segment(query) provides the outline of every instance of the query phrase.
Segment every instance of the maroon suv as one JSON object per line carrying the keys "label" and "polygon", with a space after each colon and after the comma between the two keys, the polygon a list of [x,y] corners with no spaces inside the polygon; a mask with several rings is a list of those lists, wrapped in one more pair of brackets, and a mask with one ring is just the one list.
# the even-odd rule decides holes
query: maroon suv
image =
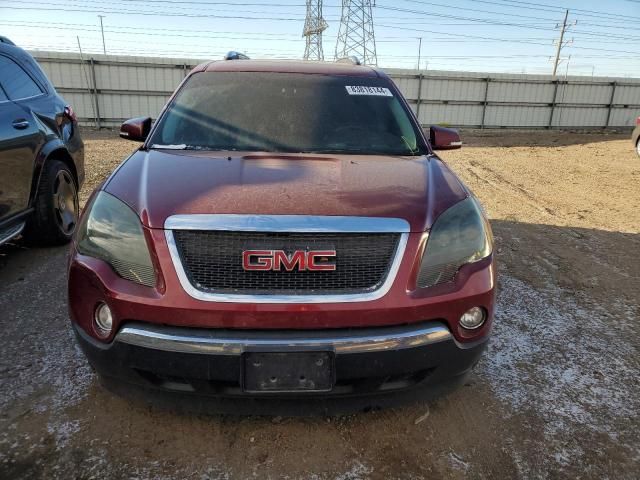
{"label": "maroon suv", "polygon": [[121,136],[145,142],[94,192],[82,216],[72,249],[69,270],[70,313],[79,344],[107,387],[122,392],[134,392],[152,399],[178,400],[208,410],[310,412],[315,406],[324,412],[347,405],[373,408],[456,384],[477,362],[490,336],[496,284],[491,229],[478,201],[433,151],[461,146],[457,132],[432,126],[429,140],[396,85],[380,70],[350,63],[278,62],[235,59],[198,65],[183,81],[153,126],[148,118],[130,120],[122,126]]}

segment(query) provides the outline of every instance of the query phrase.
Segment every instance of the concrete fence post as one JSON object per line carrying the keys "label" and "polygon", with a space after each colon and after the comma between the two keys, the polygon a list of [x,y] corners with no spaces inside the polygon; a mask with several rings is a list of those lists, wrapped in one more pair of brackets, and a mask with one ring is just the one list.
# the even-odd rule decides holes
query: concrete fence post
{"label": "concrete fence post", "polygon": [[95,62],[93,57],[91,57],[90,62],[91,69],[92,75],[93,90],[96,116],[96,125],[97,129],[101,129],[101,120],[99,106],[98,92],[96,78],[95,66]]}
{"label": "concrete fence post", "polygon": [[612,88],[611,91],[610,101],[609,102],[607,116],[604,128],[608,128],[609,126],[612,110],[614,105],[614,101],[617,84],[617,82],[615,81],[611,83]]}
{"label": "concrete fence post", "polygon": [[550,113],[548,122],[547,127],[548,129],[552,128],[555,107],[556,105],[557,96],[559,81],[557,80],[552,80],[551,83],[554,84],[554,89],[553,94],[552,101],[549,105],[550,107]]}
{"label": "concrete fence post", "polygon": [[491,80],[488,76],[485,79],[485,85],[484,96],[482,113],[481,128],[484,129],[485,127],[486,112],[488,100],[488,96],[489,84]]}
{"label": "concrete fence post", "polygon": [[422,90],[423,74],[419,73],[417,79],[418,77],[418,92],[417,97],[416,116],[417,120],[418,118],[418,123],[421,124],[420,121],[420,110],[422,98],[421,96]]}

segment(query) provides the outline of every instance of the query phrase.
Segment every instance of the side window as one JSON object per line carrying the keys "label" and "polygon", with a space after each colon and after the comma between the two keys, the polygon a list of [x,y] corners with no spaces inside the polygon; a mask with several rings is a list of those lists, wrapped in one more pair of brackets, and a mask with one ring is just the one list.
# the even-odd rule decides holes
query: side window
{"label": "side window", "polygon": [[10,100],[17,100],[34,96],[44,93],[35,82],[18,64],[6,57],[0,55],[0,83]]}

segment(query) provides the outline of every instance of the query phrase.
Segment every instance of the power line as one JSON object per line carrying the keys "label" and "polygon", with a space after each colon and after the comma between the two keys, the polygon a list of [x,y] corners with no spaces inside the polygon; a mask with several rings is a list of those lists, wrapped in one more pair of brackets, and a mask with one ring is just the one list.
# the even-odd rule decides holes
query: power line
{"label": "power line", "polygon": [[[142,15],[169,16],[194,17],[206,17],[226,19],[269,20],[274,21],[296,21],[299,19],[287,17],[243,17],[223,15],[206,14],[202,13],[194,14],[169,12],[126,10],[113,11],[109,10],[110,13],[116,14],[125,13],[127,14],[132,13]],[[379,8],[416,14],[421,14],[428,17],[435,16],[465,20],[489,24],[490,25],[501,25],[550,31],[554,29],[520,24],[515,24],[486,19],[482,19],[456,16],[416,10],[402,9],[394,7],[385,7],[379,6]],[[578,33],[590,36],[604,36],[612,38],[618,38],[622,40],[633,39],[640,39],[640,37],[634,37],[612,34],[604,34],[601,32],[583,31]],[[61,8],[49,9],[51,8],[39,8],[43,10],[54,10],[81,11],[91,13],[98,12],[95,9],[94,4],[103,2],[97,1],[92,3],[89,7],[82,5],[83,8],[94,8],[93,10],[73,10]],[[248,11],[245,13],[251,13],[264,14],[273,12],[266,12]],[[58,5],[49,3],[42,2],[41,4],[48,5]],[[15,9],[24,9],[24,7],[11,7]],[[112,5],[112,2],[107,2],[108,5]]]}
{"label": "power line", "polygon": [[282,7],[288,8],[291,7],[305,7],[305,3],[290,4],[286,3],[258,3],[236,2],[201,1],[185,0],[130,0],[126,2],[120,2],[129,4],[136,3],[156,3],[173,5],[174,4],[185,4],[215,6],[221,5],[230,6],[239,6]]}
{"label": "power line", "polygon": [[[95,9],[90,10],[86,9],[76,8],[71,9],[66,7],[38,7],[38,10],[47,11],[79,12],[86,13],[108,13],[114,15],[128,15],[133,14],[145,16],[159,16],[176,17],[199,18],[215,18],[224,19],[245,20],[256,21],[254,20],[267,21],[293,21],[298,22],[302,20],[301,18],[281,17],[251,17],[234,15],[234,16],[207,14],[203,13],[197,14],[192,14],[169,12],[158,12],[131,10],[117,10]],[[10,7],[0,6],[0,9],[5,8],[11,8],[11,10],[26,10],[33,11],[33,7],[26,7],[12,6]],[[54,4],[46,4],[49,5],[56,5]]]}
{"label": "power line", "polygon": [[[418,35],[409,36],[411,32],[425,33],[425,39],[430,43],[485,43],[516,44],[549,47],[551,39],[541,35],[536,37],[534,32],[520,36],[503,35],[495,36],[469,35],[447,31],[436,31],[409,27],[413,24],[422,26],[473,25],[478,27],[499,25],[527,30],[538,30],[542,32],[555,32],[550,17],[513,13],[508,10],[535,10],[556,14],[560,8],[556,6],[512,0],[466,0],[508,8],[501,12],[494,9],[471,8],[422,0],[400,0],[411,4],[452,9],[456,8],[454,12],[440,11],[431,9],[399,8],[400,2],[376,7],[376,12],[387,12],[382,23],[375,26],[383,28],[382,32],[391,33],[388,29],[401,30],[405,36],[377,35],[373,43],[388,44],[387,51],[392,50],[391,43],[415,43]],[[170,17],[229,19],[251,22],[255,20],[265,20],[275,22],[302,22],[302,12],[297,9],[320,0],[307,0],[295,3],[271,2],[263,3],[187,0],[138,0],[106,2],[101,0],[89,3],[85,0],[67,0],[66,4],[35,2],[53,8],[38,8],[44,11],[77,11],[91,13],[125,14],[130,16],[147,15]],[[258,32],[226,32],[206,30],[182,29],[139,29],[139,27],[111,26],[97,30],[95,25],[40,22],[47,28],[67,30],[59,25],[75,26],[72,30],[91,32],[89,42],[96,42],[96,53],[100,35],[104,36],[101,51],[106,52],[105,35],[110,44],[128,43],[132,41],[120,38],[123,34],[137,36],[194,38],[194,40],[171,44],[160,40],[162,47],[153,39],[154,45],[141,46],[142,54],[152,49],[163,55],[175,50],[165,50],[165,46],[183,47],[180,53],[189,56],[201,51],[200,45],[188,45],[199,39],[209,39],[215,46],[230,41],[241,43],[235,49],[248,44],[240,42],[258,42],[267,41],[297,43],[300,37],[294,34]],[[584,45],[570,47],[572,51],[584,52],[580,57],[585,58],[602,58],[605,63],[617,59],[637,60],[637,45],[640,41],[640,36],[631,34],[631,28],[614,34],[611,30],[625,28],[618,25],[606,25],[587,20],[573,33]],[[525,58],[537,62],[536,58],[548,58],[548,55],[474,55],[430,56],[437,65],[436,60],[453,63],[459,60],[471,63],[492,58],[491,66],[499,65],[499,59],[512,59]],[[584,10],[579,16],[604,19],[606,23],[620,22],[614,14]],[[589,46],[589,42],[607,43],[628,44],[630,50],[620,50]],[[0,20],[0,25],[14,25],[18,27],[38,27],[37,22],[15,22]],[[415,55],[383,55],[382,58],[395,58],[399,63],[410,57],[415,62]],[[271,50],[275,55],[298,56],[287,51],[289,45],[281,45],[285,48]],[[110,46],[110,53],[133,53],[130,48],[119,50]],[[248,7],[226,13],[223,6]],[[27,7],[17,6],[10,9],[35,11],[38,7]],[[267,57],[270,51],[259,46],[258,50]],[[203,56],[211,57],[211,49],[204,48]],[[5,0],[0,8],[7,8],[5,3],[15,3],[16,0]],[[459,14],[458,11],[477,12],[478,15]],[[368,3],[370,10],[373,2],[369,0],[359,0],[359,3]],[[564,33],[559,48],[567,45]],[[594,52],[609,52],[613,55],[595,55]],[[362,25],[360,17],[356,17],[356,25]],[[259,12],[249,7],[264,7]],[[449,23],[437,22],[446,19],[454,20]],[[343,0],[341,7],[347,4],[350,0]],[[325,8],[341,8],[335,4]],[[242,30],[242,23],[234,21]],[[65,36],[56,33],[57,39]],[[577,16],[572,8],[572,18]],[[390,12],[400,12],[394,17]],[[360,50],[356,56],[364,56]],[[609,30],[595,31],[599,28]],[[420,22],[421,17],[427,21]]]}
{"label": "power line", "polygon": [[[407,30],[417,32],[431,33],[435,34],[444,35],[451,37],[470,38],[476,40],[483,40],[497,42],[503,42],[536,45],[547,45],[545,43],[517,38],[503,38],[487,37],[476,35],[455,34],[450,32],[444,32],[429,30],[410,28],[406,27],[400,28],[394,25],[383,24],[379,24],[380,27],[402,30]],[[591,47],[578,47],[574,46],[571,48],[581,49],[607,51],[625,53],[631,53],[623,51],[600,49],[595,49]],[[627,37],[613,36],[613,38],[617,38],[636,41],[640,40],[640,37]],[[114,27],[123,29],[128,28],[134,29],[137,27]],[[132,34],[140,34],[143,32],[129,32]],[[593,32],[584,32],[586,34],[591,35]],[[185,37],[196,35],[182,35]],[[296,20],[294,19],[285,19],[288,20]],[[597,35],[594,31],[593,35]],[[169,29],[162,29],[165,30],[173,30]],[[583,32],[576,33],[579,34]],[[273,35],[280,36],[275,34]]]}
{"label": "power line", "polygon": [[[167,33],[158,32],[171,32],[170,37],[206,39],[244,40],[265,42],[269,41],[298,43],[299,36],[294,34],[262,32],[258,33],[250,32],[244,33],[240,32],[218,31],[214,34],[208,33],[197,34],[197,32],[210,32],[205,30],[154,28],[153,31],[142,31],[137,27],[113,26],[105,29],[105,33],[159,37],[167,37]],[[0,25],[5,25],[9,27],[25,27],[42,28],[60,30],[69,31],[69,27],[73,27],[73,32],[80,31],[98,33],[97,28],[90,24],[68,23],[59,23],[52,25],[48,22],[16,22],[0,20]],[[415,43],[415,37],[380,36],[376,35],[376,44],[397,43]],[[474,42],[503,43],[515,41],[546,41],[546,38],[526,37],[515,39],[504,38],[494,39],[475,39]],[[468,40],[435,37],[431,36],[429,42],[434,43],[438,42],[455,43],[467,43]],[[129,43],[130,40],[111,38],[111,42]],[[617,41],[596,40],[600,43],[620,43]],[[610,55],[604,55],[599,58],[610,58]],[[173,32],[196,32],[187,34]],[[639,58],[636,56],[620,58]],[[522,55],[526,57],[537,55]],[[134,31],[120,31],[130,29]],[[595,40],[582,40],[586,41],[597,41]],[[542,56],[548,58],[548,54]],[[596,58],[598,56],[590,56]]]}
{"label": "power line", "polygon": [[[475,39],[493,40],[503,42],[547,46],[547,44],[538,42],[526,41],[515,39],[508,39],[465,34],[456,34],[452,33],[428,30],[422,29],[404,28],[393,26],[380,24],[379,26],[395,29],[407,30],[424,33],[430,33],[444,35],[449,35],[457,37],[461,37]],[[623,53],[636,54],[638,52],[626,51],[622,50],[604,49],[588,47],[582,47],[572,46],[572,48],[577,49],[600,51]]]}
{"label": "power line", "polygon": [[[261,33],[252,35],[266,35],[258,37],[248,37],[241,32],[216,32],[216,34],[191,34],[187,35],[174,33],[171,33],[170,37],[191,38],[204,38],[221,39],[244,40],[274,41],[299,42],[298,37],[292,38],[286,38],[277,34]],[[111,27],[103,31],[109,33],[130,35],[157,36],[167,37],[167,33],[154,33],[147,31],[124,31],[116,30],[119,28],[128,28],[126,27]],[[79,28],[74,25],[73,31],[98,32],[97,28]],[[69,28],[65,26],[55,26],[49,25],[44,28],[51,29],[64,30],[68,32]],[[35,27],[34,25],[26,24],[10,24],[9,27],[17,26],[28,27]],[[176,30],[170,29],[169,32],[181,32],[189,30]],[[6,25],[5,21],[0,21],[0,25]],[[243,36],[231,36],[228,34],[241,35]],[[157,31],[164,31],[164,29],[157,29]],[[64,25],[73,25],[75,24],[61,24]],[[87,26],[91,27],[91,25],[82,25]]]}
{"label": "power line", "polygon": [[[420,15],[427,17],[434,16],[470,21],[492,25],[510,26],[528,29],[532,29],[544,31],[555,31],[557,28],[548,27],[548,28],[522,24],[506,22],[503,22],[496,20],[468,17],[463,17],[454,15],[442,14],[418,10],[405,9],[394,7],[389,7],[379,6],[376,8],[393,11],[398,11]],[[640,39],[640,37],[624,35],[612,34],[590,31],[582,31],[581,34],[591,36],[617,38],[622,40],[631,39]]]}
{"label": "power line", "polygon": [[[543,3],[533,3],[520,0],[467,0],[472,2],[495,5],[506,6],[516,8],[552,12],[557,13],[566,9],[566,6],[555,5],[551,5]],[[587,16],[604,19],[618,18],[625,21],[634,20],[640,20],[640,17],[636,17],[620,14],[613,14],[606,12],[572,8],[572,11],[577,12],[581,12],[582,15]]]}
{"label": "power line", "polygon": [[[173,32],[184,33],[188,31],[189,35],[178,35],[172,34],[172,36],[179,36],[199,38],[207,37],[216,38],[220,35],[225,35],[221,38],[245,38],[245,36],[258,36],[262,39],[267,36],[271,36],[286,41],[299,38],[300,35],[284,33],[224,31],[217,30],[212,35],[211,30],[202,30],[190,28],[176,29],[154,27],[153,32]],[[0,25],[43,28],[69,30],[65,27],[72,27],[76,30],[83,30],[76,27],[90,27],[90,30],[84,29],[84,31],[97,31],[93,24],[56,22],[55,25],[50,22],[0,20]],[[111,33],[124,33],[132,35],[162,35],[157,33],[151,33],[147,30],[141,32],[139,27],[123,26],[111,26],[104,31]],[[378,43],[385,40],[396,39],[402,39],[408,43],[412,43],[416,40],[412,37],[398,36],[386,36],[376,35],[376,40]],[[516,40],[549,41],[549,37],[520,37],[516,38],[508,38],[500,39],[500,41],[510,42]],[[612,43],[619,44],[619,41],[608,41],[600,39],[587,39],[580,40],[584,42],[596,41],[599,43]],[[454,24],[447,23],[443,24],[433,24],[436,25],[468,25],[466,24]],[[229,35],[242,35],[242,37],[229,37]],[[118,30],[134,30],[130,32],[121,32]],[[206,33],[206,35],[195,35],[195,33]],[[629,41],[640,41],[640,39],[635,40],[631,39],[626,39]],[[429,41],[437,40],[433,37],[430,37]],[[291,37],[291,39],[284,38]],[[452,39],[449,41],[456,41]]]}
{"label": "power line", "polygon": [[[102,9],[101,5],[107,5],[103,8],[115,8],[120,9],[122,5],[126,8],[135,9],[130,11],[141,12],[149,11],[148,5],[140,4],[134,4],[133,1],[125,0],[66,0],[67,3],[71,2],[73,7]],[[234,8],[230,10],[208,9],[210,11],[221,13],[246,13],[264,15],[271,15],[280,13],[282,12],[274,12],[274,8],[282,8],[291,6],[284,4],[259,4],[259,6],[271,8],[267,11],[263,10],[251,10]],[[178,8],[180,12],[190,11],[203,12],[202,6],[185,7],[187,6],[176,7],[161,5],[155,5],[150,8],[159,8],[164,10],[150,10],[156,13],[174,13]],[[57,5],[59,4],[40,0],[36,3],[47,5]],[[296,13],[287,8],[286,13],[289,15],[295,15]],[[136,0],[139,2],[144,2],[149,0]],[[299,14],[304,19],[302,10]],[[293,6],[305,7],[301,5],[297,4]],[[12,2],[18,0],[8,0]],[[232,6],[238,7],[238,4]]]}
{"label": "power line", "polygon": [[[284,37],[288,36],[298,38],[300,37],[295,34],[261,32],[257,33],[253,32],[223,31],[216,30],[214,36],[220,34],[235,34],[250,35],[271,36]],[[21,26],[27,26],[34,24],[38,26],[43,25],[47,28],[60,28],[52,26],[51,22],[43,22],[22,20],[18,21],[4,20],[0,20],[0,24],[5,24],[9,25],[14,24]],[[173,32],[198,32],[211,34],[211,30],[185,29],[154,28],[154,31]],[[134,30],[134,32],[123,32],[121,33],[144,35],[148,32],[141,32],[139,27],[123,26],[112,26],[108,28],[117,30],[126,29]],[[93,31],[97,31],[95,25],[83,23],[70,23],[56,22],[56,25],[75,27],[91,27]],[[402,37],[393,37],[396,38],[404,38]]]}
{"label": "power line", "polygon": [[426,17],[436,17],[470,21],[477,23],[483,23],[493,25],[514,26],[528,28],[533,28],[543,30],[553,30],[550,28],[536,27],[530,24],[513,23],[504,21],[480,18],[467,17],[440,13],[429,11],[418,10],[395,7],[382,6],[378,5],[377,9],[423,15]]}
{"label": "power line", "polygon": [[[540,17],[525,15],[516,14],[503,12],[489,11],[480,9],[475,9],[456,5],[456,10],[462,10],[494,15],[510,16],[514,17],[532,19],[553,22],[554,20],[550,18]],[[444,4],[431,2],[420,0],[405,0],[403,1],[421,5],[436,6],[451,9],[451,4]],[[376,8],[380,8],[379,4]]]}

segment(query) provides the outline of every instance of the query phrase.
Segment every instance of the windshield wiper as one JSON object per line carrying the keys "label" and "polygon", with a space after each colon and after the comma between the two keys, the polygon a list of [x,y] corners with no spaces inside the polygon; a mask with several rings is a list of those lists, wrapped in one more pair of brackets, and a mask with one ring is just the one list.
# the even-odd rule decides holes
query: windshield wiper
{"label": "windshield wiper", "polygon": [[331,154],[334,153],[336,154],[343,153],[365,154],[368,153],[364,150],[359,148],[330,148],[326,149],[320,149],[306,150],[301,153]]}
{"label": "windshield wiper", "polygon": [[181,150],[185,150],[189,148],[186,144],[169,144],[165,145],[161,144],[154,144],[149,147],[152,149],[162,149]]}
{"label": "windshield wiper", "polygon": [[383,151],[370,150],[354,148],[333,148],[331,149],[321,149],[305,151],[304,153],[327,154],[345,154],[368,155],[381,155],[400,156],[411,155],[414,153],[405,152]]}
{"label": "windshield wiper", "polygon": [[199,145],[176,144],[154,144],[149,147],[151,149],[157,149],[180,150],[208,150],[208,147],[198,146]]}
{"label": "windshield wiper", "polygon": [[403,135],[401,138],[405,144],[405,145],[410,151],[412,156],[413,155],[414,155],[419,151],[416,145],[416,148],[411,147],[410,143],[409,142],[405,136]]}
{"label": "windshield wiper", "polygon": [[271,152],[273,151],[263,147],[253,146],[235,146],[199,145],[175,144],[153,144],[148,148],[155,149],[182,150],[191,150],[214,151],[240,151]]}

